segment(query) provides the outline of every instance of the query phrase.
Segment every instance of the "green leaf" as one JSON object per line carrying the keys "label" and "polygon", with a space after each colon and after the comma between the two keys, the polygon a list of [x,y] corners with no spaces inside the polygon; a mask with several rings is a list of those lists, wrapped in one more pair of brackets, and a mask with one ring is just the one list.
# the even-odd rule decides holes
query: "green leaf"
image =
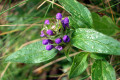
{"label": "green leaf", "polygon": [[91,29],[80,28],[76,29],[74,33],[73,32],[71,42],[73,45],[74,46],[85,51],[98,53],[111,54],[116,55],[120,55],[120,42],[119,42],[111,37],[105,35],[92,29]]}
{"label": "green leaf", "polygon": [[61,4],[65,9],[67,11],[71,14],[74,19],[78,19],[76,20],[80,22],[80,25],[82,23],[83,25],[83,23],[87,26],[91,27],[93,24],[92,17],[90,11],[84,6],[75,0],[59,0],[59,1]]}
{"label": "green leaf", "polygon": [[108,56],[104,54],[97,54],[99,53],[94,54],[96,53],[91,53],[90,56],[91,58],[96,59],[106,59],[104,58]]}
{"label": "green leaf", "polygon": [[40,42],[36,42],[26,46],[20,50],[19,50],[16,52],[7,57],[5,61],[15,62],[26,63],[40,63],[51,59],[56,55],[57,51],[54,49],[53,49],[49,51],[46,50],[44,44],[43,46],[42,41],[38,41]]}
{"label": "green leaf", "polygon": [[69,17],[69,24],[71,28],[79,28],[79,25],[77,24],[76,23],[70,15]]}
{"label": "green leaf", "polygon": [[69,16],[69,20],[70,22],[69,23],[70,27],[75,29],[78,28],[87,28],[87,25],[86,25],[80,21],[77,17],[75,18],[74,18],[71,16]]}
{"label": "green leaf", "polygon": [[97,14],[96,13],[92,13],[93,23],[94,27],[93,28],[98,31],[107,35],[114,35],[118,30],[117,31],[118,28],[114,22],[112,21],[110,17],[105,16],[101,17]]}
{"label": "green leaf", "polygon": [[84,52],[80,53],[74,57],[74,58],[71,69],[70,68],[69,78],[73,78],[80,75],[83,71],[84,72],[88,65],[87,60],[88,53],[87,53]]}
{"label": "green leaf", "polygon": [[92,66],[91,72],[92,76],[92,80],[116,80],[115,74],[115,70],[113,68],[107,61],[103,60],[96,60]]}

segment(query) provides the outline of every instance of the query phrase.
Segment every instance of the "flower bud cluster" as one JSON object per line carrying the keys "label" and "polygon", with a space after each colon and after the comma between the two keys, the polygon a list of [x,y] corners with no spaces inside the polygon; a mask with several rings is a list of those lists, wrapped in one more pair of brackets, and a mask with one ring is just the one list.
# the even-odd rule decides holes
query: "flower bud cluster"
{"label": "flower bud cluster", "polygon": [[43,45],[46,45],[46,50],[50,50],[54,48],[60,51],[63,50],[64,47],[70,42],[70,38],[66,33],[66,29],[68,28],[69,30],[69,21],[68,17],[67,17],[62,20],[62,16],[63,17],[61,13],[57,13],[56,16],[56,22],[54,24],[49,22],[49,20],[45,20],[43,30],[42,28],[41,35],[39,36],[44,37],[48,39],[44,39],[42,42]]}

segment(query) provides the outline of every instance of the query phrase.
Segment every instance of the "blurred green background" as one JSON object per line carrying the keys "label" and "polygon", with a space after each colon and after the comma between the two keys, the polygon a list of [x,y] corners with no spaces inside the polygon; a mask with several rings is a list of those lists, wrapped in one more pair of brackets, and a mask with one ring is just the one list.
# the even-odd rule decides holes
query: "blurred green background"
{"label": "blurred green background", "polygon": [[[40,31],[43,26],[45,18],[46,19],[52,20],[55,19],[56,12],[57,13],[59,12],[62,13],[64,17],[71,15],[64,10],[62,8],[58,2],[58,0],[12,0],[0,0],[0,79],[3,80],[69,80],[67,76],[62,73],[64,73],[69,70],[71,63],[66,60],[63,53],[59,53],[55,58],[49,61],[39,64],[34,64],[14,63],[5,63],[4,60],[6,57],[19,49],[26,45],[34,42],[40,40]],[[111,17],[114,22],[119,28],[120,26],[120,0],[76,0],[78,1],[87,7],[91,12],[95,12],[99,14],[100,16],[104,16],[105,15]],[[120,64],[119,66],[120,57],[118,56],[113,56],[111,65],[112,64],[114,66],[116,73],[117,79],[120,80],[119,78],[120,76]],[[86,71],[80,76],[70,80],[90,80],[89,76],[85,76],[90,74],[90,67],[88,67]],[[43,66],[43,69],[37,70],[35,70],[42,66]],[[52,61],[53,63],[50,65],[48,63]],[[46,64],[48,64],[50,66],[45,67]],[[84,77],[86,77],[86,79],[81,79]],[[58,60],[60,61],[55,61]]]}

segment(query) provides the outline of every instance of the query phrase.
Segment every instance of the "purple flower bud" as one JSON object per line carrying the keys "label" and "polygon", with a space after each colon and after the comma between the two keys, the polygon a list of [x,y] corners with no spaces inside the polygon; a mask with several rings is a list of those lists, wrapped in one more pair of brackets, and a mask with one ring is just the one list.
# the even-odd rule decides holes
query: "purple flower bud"
{"label": "purple flower bud", "polygon": [[68,35],[64,35],[63,37],[63,41],[66,43],[70,41],[70,39]]}
{"label": "purple flower bud", "polygon": [[57,38],[55,41],[55,43],[59,44],[63,41],[59,38]]}
{"label": "purple flower bud", "polygon": [[61,22],[64,29],[65,31],[65,26],[64,21],[63,19]]}
{"label": "purple flower bud", "polygon": [[42,31],[41,30],[41,35],[39,36],[44,37],[45,35],[43,31]]}
{"label": "purple flower bud", "polygon": [[45,20],[44,24],[50,25],[48,24],[50,24],[49,20]]}
{"label": "purple flower bud", "polygon": [[69,20],[67,16],[64,20],[64,24],[66,25],[69,24]]}
{"label": "purple flower bud", "polygon": [[47,34],[49,35],[53,35],[53,31],[51,30],[47,30]]}
{"label": "purple flower bud", "polygon": [[65,31],[66,27],[70,28],[69,27],[69,20],[67,16],[65,19],[61,21],[62,25],[64,28]]}
{"label": "purple flower bud", "polygon": [[54,48],[54,46],[52,45],[47,45],[46,48],[46,50],[50,50]]}
{"label": "purple flower bud", "polygon": [[49,45],[50,44],[53,44],[53,41],[52,40],[48,40]]}
{"label": "purple flower bud", "polygon": [[48,39],[44,39],[42,42],[43,45],[47,45],[49,42],[49,40]]}
{"label": "purple flower bud", "polygon": [[59,46],[54,47],[58,50],[60,51],[64,48],[63,47],[58,45]]}
{"label": "purple flower bud", "polygon": [[62,14],[61,13],[57,13],[56,15],[56,19],[61,20],[62,18]]}

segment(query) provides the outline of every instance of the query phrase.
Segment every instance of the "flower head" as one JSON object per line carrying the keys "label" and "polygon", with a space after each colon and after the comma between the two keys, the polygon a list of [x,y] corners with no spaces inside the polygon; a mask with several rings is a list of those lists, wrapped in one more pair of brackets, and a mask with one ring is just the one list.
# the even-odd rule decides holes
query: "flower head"
{"label": "flower head", "polygon": [[50,25],[48,24],[50,24],[49,20],[45,20],[44,24]]}
{"label": "flower head", "polygon": [[63,37],[63,41],[66,43],[70,41],[70,39],[68,35],[64,35]]}
{"label": "flower head", "polygon": [[57,38],[55,41],[55,43],[59,44],[63,41],[59,38]]}
{"label": "flower head", "polygon": [[54,46],[52,45],[47,45],[46,48],[46,50],[50,50],[54,48]]}
{"label": "flower head", "polygon": [[58,45],[59,46],[54,47],[58,50],[60,51],[64,48],[63,47]]}
{"label": "flower head", "polygon": [[[43,45],[46,45],[46,50],[48,50],[48,51],[54,48],[60,51],[63,50],[64,46],[65,48],[68,43],[69,41],[70,43],[70,39],[68,35],[66,35],[66,33],[67,31],[66,28],[68,27],[69,29],[69,21],[68,17],[65,17],[62,21],[62,17],[63,17],[61,13],[57,13],[56,16],[57,21],[56,22],[58,23],[53,24],[55,23],[52,23],[50,24],[49,20],[45,20],[44,24],[46,24],[44,26],[46,27],[42,29],[43,31],[41,31],[41,35],[39,36],[44,37],[44,36],[48,39],[44,39],[42,42]],[[46,33],[44,32],[44,31],[46,31]],[[65,32],[65,29],[66,31],[65,33],[64,30]],[[63,29],[64,31],[62,31]],[[64,27],[61,27],[62,26]]]}
{"label": "flower head", "polygon": [[47,30],[47,34],[49,35],[53,35],[53,31],[51,30]]}
{"label": "flower head", "polygon": [[61,20],[62,20],[62,14],[61,13],[57,13],[56,15],[56,19]]}

